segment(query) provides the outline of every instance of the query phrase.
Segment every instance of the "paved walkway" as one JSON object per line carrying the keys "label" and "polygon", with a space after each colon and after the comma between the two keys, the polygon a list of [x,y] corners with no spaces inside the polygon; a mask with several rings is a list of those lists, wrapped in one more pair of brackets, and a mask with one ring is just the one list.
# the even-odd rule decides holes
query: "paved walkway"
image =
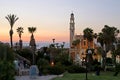
{"label": "paved walkway", "polygon": [[17,76],[16,75],[15,80],[50,80],[58,76],[56,75],[49,75],[45,76],[39,76],[33,79],[30,78],[30,76]]}

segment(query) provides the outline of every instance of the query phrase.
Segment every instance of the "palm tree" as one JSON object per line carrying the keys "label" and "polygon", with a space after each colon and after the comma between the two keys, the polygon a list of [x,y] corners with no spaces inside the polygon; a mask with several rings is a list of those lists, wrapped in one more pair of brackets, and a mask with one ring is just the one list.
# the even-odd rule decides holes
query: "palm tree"
{"label": "palm tree", "polygon": [[73,41],[72,44],[73,46],[77,46],[80,42],[80,41],[81,40],[77,39]]}
{"label": "palm tree", "polygon": [[95,34],[93,36],[96,40],[98,35],[97,34],[97,33],[93,33]]}
{"label": "palm tree", "polygon": [[65,43],[64,41],[61,45],[61,52],[63,56],[63,52]]}
{"label": "palm tree", "polygon": [[53,40],[53,45],[55,43],[55,39],[51,39]]}
{"label": "palm tree", "polygon": [[56,45],[56,48],[59,48],[59,43],[54,44]]}
{"label": "palm tree", "polygon": [[61,43],[61,47],[63,50],[65,43],[64,41],[62,45]]}
{"label": "palm tree", "polygon": [[31,33],[30,44],[31,48],[32,46],[36,47],[35,41],[33,33],[36,31],[36,27],[28,27],[28,31]]}
{"label": "palm tree", "polygon": [[[53,40],[53,44],[50,45],[50,47],[54,47],[55,49],[55,39],[53,37],[52,42]],[[57,46],[57,45],[56,44],[56,46]]]}
{"label": "palm tree", "polygon": [[102,32],[101,31],[98,35],[97,42],[101,44],[100,45],[97,49],[97,51],[101,56],[102,54],[102,64],[103,70],[105,68],[106,56],[105,47],[105,43],[104,36]]}
{"label": "palm tree", "polygon": [[106,62],[106,53],[110,50],[112,50],[113,43],[116,42],[116,36],[118,35],[119,31],[117,28],[108,26],[109,25],[105,25],[103,29],[101,30],[103,31],[98,34],[98,41],[101,45],[101,49],[100,47],[102,53],[103,61],[102,62],[103,66],[102,64],[103,68],[105,68]]}
{"label": "palm tree", "polygon": [[18,33],[20,39],[19,40],[20,49],[22,49],[22,43],[21,36],[23,32],[24,29],[21,27],[19,27],[16,29]]}
{"label": "palm tree", "polygon": [[90,28],[86,28],[86,30],[85,28],[83,32],[84,34],[84,38],[87,39],[88,43],[88,49],[86,51],[87,55],[86,53],[86,61],[88,61],[89,70],[91,70],[91,66],[93,61],[92,54],[93,52],[89,54],[88,55],[88,50],[91,49],[91,51],[92,51],[90,43],[91,43],[92,40],[93,42],[93,30]]}
{"label": "palm tree", "polygon": [[114,47],[115,45],[113,46],[112,55],[113,63],[115,67],[117,63],[116,62],[116,57],[119,56],[120,56],[120,45],[116,44],[116,46],[117,48]]}
{"label": "palm tree", "polygon": [[11,49],[13,46],[13,39],[12,41],[13,29],[12,31],[13,26],[18,19],[19,19],[16,15],[12,14],[10,14],[5,17],[8,21],[10,25],[11,28],[9,32],[10,36]]}
{"label": "palm tree", "polygon": [[[111,49],[111,45],[115,42],[116,42],[116,36],[118,35],[119,31],[117,28],[108,26],[109,25],[105,25],[103,29],[102,28],[103,38],[105,43],[107,47],[106,46],[106,51],[109,51]],[[108,35],[109,35],[109,36],[108,37]]]}
{"label": "palm tree", "polygon": [[86,28],[86,30],[85,28],[83,32],[84,34],[84,39],[85,37],[88,41],[88,48],[90,48],[90,42],[93,41],[93,30],[90,28]]}
{"label": "palm tree", "polygon": [[35,57],[34,53],[35,55],[36,45],[33,33],[36,31],[36,27],[28,27],[28,30],[31,34],[30,43],[29,44],[33,52],[33,60],[33,64],[35,64],[35,60],[34,57]]}

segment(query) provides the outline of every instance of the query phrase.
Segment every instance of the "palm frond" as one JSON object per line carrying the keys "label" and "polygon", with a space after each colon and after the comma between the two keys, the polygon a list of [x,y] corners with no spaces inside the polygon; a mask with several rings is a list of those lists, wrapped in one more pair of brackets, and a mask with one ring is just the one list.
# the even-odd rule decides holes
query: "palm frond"
{"label": "palm frond", "polygon": [[36,27],[28,27],[28,31],[33,34],[36,30]]}
{"label": "palm frond", "polygon": [[13,15],[10,14],[5,17],[8,21],[10,24],[11,28],[12,28],[14,24],[19,18],[15,16],[17,15],[11,14]]}
{"label": "palm frond", "polygon": [[24,29],[21,27],[19,27],[16,29],[20,38],[21,38],[21,36],[23,32]]}

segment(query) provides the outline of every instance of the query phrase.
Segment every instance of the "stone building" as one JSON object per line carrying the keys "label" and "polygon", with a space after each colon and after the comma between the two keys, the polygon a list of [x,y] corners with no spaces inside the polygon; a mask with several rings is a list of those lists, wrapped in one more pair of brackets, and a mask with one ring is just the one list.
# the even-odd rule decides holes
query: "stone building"
{"label": "stone building", "polygon": [[[72,60],[76,63],[78,64],[82,64],[83,61],[85,61],[86,53],[87,48],[88,50],[88,40],[83,37],[85,36],[81,35],[75,35],[75,26],[74,15],[75,14],[71,13],[70,18],[70,46],[69,53],[70,51],[69,55]],[[90,48],[94,49],[93,59],[97,59],[99,62],[101,58],[99,54],[98,56],[96,49],[97,49],[96,42],[97,44],[96,40],[97,41],[96,39],[92,39],[94,40],[90,42]],[[75,44],[72,43],[75,42]]]}

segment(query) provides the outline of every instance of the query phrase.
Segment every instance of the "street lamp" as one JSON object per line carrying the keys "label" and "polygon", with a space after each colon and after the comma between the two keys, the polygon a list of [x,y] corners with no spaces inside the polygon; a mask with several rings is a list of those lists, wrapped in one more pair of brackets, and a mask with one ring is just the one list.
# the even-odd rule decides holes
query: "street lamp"
{"label": "street lamp", "polygon": [[87,50],[86,59],[86,80],[88,80],[87,73],[88,70],[87,69],[88,65],[87,67],[87,63],[88,61],[87,56],[92,53],[91,49],[89,49]]}

